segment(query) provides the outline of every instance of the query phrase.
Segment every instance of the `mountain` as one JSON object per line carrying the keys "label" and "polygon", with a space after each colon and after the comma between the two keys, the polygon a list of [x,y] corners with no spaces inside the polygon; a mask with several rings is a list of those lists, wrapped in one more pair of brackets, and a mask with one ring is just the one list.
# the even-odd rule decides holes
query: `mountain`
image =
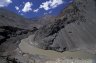
{"label": "mountain", "polygon": [[[75,0],[61,12],[60,15],[56,16],[46,15],[39,18],[31,19],[26,19],[21,16],[17,15],[16,14],[4,9],[0,8],[0,62],[3,63],[51,63],[66,63],[66,59],[68,62],[69,63],[77,61],[75,62],[77,63],[96,63],[96,25],[96,0]],[[69,59],[69,60],[65,58],[66,57],[70,58]],[[52,61],[56,59],[58,59],[54,62]],[[86,59],[83,59],[84,58]]]}
{"label": "mountain", "polygon": [[35,46],[43,49],[52,50],[60,51],[62,52],[68,50],[83,50],[88,52],[95,53],[96,45],[96,33],[95,35],[96,29],[95,25],[96,23],[96,3],[95,3],[96,1],[94,0],[73,0],[75,1],[71,4],[62,12],[61,13],[55,20],[55,22],[53,19],[53,23],[50,23],[44,26],[38,30],[36,32],[34,35],[34,37],[32,41],[34,46],[34,43],[36,43],[39,45],[35,45]]}
{"label": "mountain", "polygon": [[30,29],[30,26],[28,26],[33,24],[33,22],[21,16],[16,14],[16,13],[10,11],[4,8],[0,8],[0,26],[12,26],[16,27],[23,28],[27,29],[29,27]]}
{"label": "mountain", "polygon": [[36,30],[37,30],[37,28],[32,26],[34,23],[33,22],[26,19],[21,16],[14,13],[10,11],[3,8],[0,8],[0,52],[2,48],[3,50],[3,47],[5,51],[5,48],[8,52],[9,48],[11,50],[10,48],[14,49],[14,48],[18,47],[17,46],[20,42],[20,40],[26,37],[32,33]]}

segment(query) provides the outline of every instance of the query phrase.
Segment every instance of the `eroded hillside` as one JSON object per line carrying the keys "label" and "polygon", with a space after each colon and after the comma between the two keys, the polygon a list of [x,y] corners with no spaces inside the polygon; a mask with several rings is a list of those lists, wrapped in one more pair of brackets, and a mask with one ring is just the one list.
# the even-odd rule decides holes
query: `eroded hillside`
{"label": "eroded hillside", "polygon": [[95,28],[96,15],[95,17],[96,13],[95,0],[74,0],[74,2],[67,7],[61,14],[62,15],[58,16],[53,23],[46,25],[45,25],[36,32],[34,38],[32,42],[34,43],[34,42],[38,44],[39,45],[35,45],[38,47],[43,49],[47,49],[51,50],[50,49],[58,51],[73,50],[83,50],[88,51],[92,53],[95,53],[96,45],[96,33],[95,35],[96,29],[95,31],[96,27]]}

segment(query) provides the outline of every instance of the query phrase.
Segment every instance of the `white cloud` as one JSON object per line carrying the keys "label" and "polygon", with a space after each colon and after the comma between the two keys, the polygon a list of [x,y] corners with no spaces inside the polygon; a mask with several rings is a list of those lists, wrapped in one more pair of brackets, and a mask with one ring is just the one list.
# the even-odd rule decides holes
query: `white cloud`
{"label": "white cloud", "polygon": [[44,13],[44,15],[47,15],[49,13]]}
{"label": "white cloud", "polygon": [[53,0],[50,2],[52,2],[50,6],[50,7],[55,8],[59,5],[63,4],[64,1],[62,0]]}
{"label": "white cloud", "polygon": [[18,12],[20,13],[22,11],[19,10]]}
{"label": "white cloud", "polygon": [[22,16],[25,14],[21,13]]}
{"label": "white cloud", "polygon": [[32,11],[35,12],[37,13],[39,10],[40,9],[36,9]]}
{"label": "white cloud", "polygon": [[39,8],[42,8],[46,10],[53,9],[64,3],[64,1],[62,0],[48,0],[50,1],[43,2],[40,6]]}
{"label": "white cloud", "polygon": [[0,0],[0,7],[3,7],[8,5],[13,2],[12,1],[12,0]]}
{"label": "white cloud", "polygon": [[47,2],[43,2],[40,6],[39,8],[44,8],[45,10],[49,10],[50,9],[49,5],[51,4],[51,1],[45,1]]}
{"label": "white cloud", "polygon": [[74,1],[72,0],[70,1],[68,2],[71,3]]}
{"label": "white cloud", "polygon": [[15,6],[16,10],[19,10],[19,7],[17,6]]}
{"label": "white cloud", "polygon": [[6,2],[11,3],[13,2],[10,0],[6,0]]}
{"label": "white cloud", "polygon": [[26,2],[24,8],[21,10],[24,12],[28,12],[32,10],[31,5],[32,7],[32,3],[30,2]]}
{"label": "white cloud", "polygon": [[49,14],[53,12],[51,11],[49,11]]}

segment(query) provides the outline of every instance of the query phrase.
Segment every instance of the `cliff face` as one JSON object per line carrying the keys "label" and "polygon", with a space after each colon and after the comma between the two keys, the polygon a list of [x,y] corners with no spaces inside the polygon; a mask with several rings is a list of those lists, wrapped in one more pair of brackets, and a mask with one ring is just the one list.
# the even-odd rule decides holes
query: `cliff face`
{"label": "cliff face", "polygon": [[96,45],[96,26],[95,28],[96,24],[96,3],[95,3],[96,1],[94,0],[74,0],[74,2],[67,7],[61,14],[61,15],[57,17],[59,18],[56,18],[54,22],[49,24],[45,25],[37,31],[36,31],[33,41],[32,39],[33,44],[34,42],[38,44],[39,45],[34,45],[40,48],[47,49],[55,50],[58,51],[73,50],[84,50],[89,52],[93,52],[94,51],[95,53]]}

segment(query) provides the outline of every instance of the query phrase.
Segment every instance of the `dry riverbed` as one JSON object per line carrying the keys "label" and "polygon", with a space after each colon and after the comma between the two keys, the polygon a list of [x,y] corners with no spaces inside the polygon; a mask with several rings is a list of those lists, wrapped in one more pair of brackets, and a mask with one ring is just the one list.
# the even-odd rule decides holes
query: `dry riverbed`
{"label": "dry riverbed", "polygon": [[[19,44],[19,47],[22,52],[34,55],[41,55],[47,57],[51,59],[57,59],[54,61],[48,61],[45,63],[65,63],[63,62],[67,63],[65,62],[70,63],[80,63],[78,62],[82,63],[93,63],[93,60],[92,60],[95,56],[95,55],[85,52],[81,51],[77,51],[73,52],[69,51],[66,51],[62,53],[50,50],[45,50],[37,48],[33,46],[28,43],[30,40],[27,38],[20,41],[22,42]],[[64,59],[64,58],[68,58],[69,59]],[[58,58],[59,58],[59,59],[58,60]],[[60,58],[61,58],[61,59],[60,60]],[[63,59],[62,60],[62,58],[63,58]],[[75,62],[75,60],[76,60],[76,61]],[[83,62],[81,62],[81,61],[82,61]]]}

